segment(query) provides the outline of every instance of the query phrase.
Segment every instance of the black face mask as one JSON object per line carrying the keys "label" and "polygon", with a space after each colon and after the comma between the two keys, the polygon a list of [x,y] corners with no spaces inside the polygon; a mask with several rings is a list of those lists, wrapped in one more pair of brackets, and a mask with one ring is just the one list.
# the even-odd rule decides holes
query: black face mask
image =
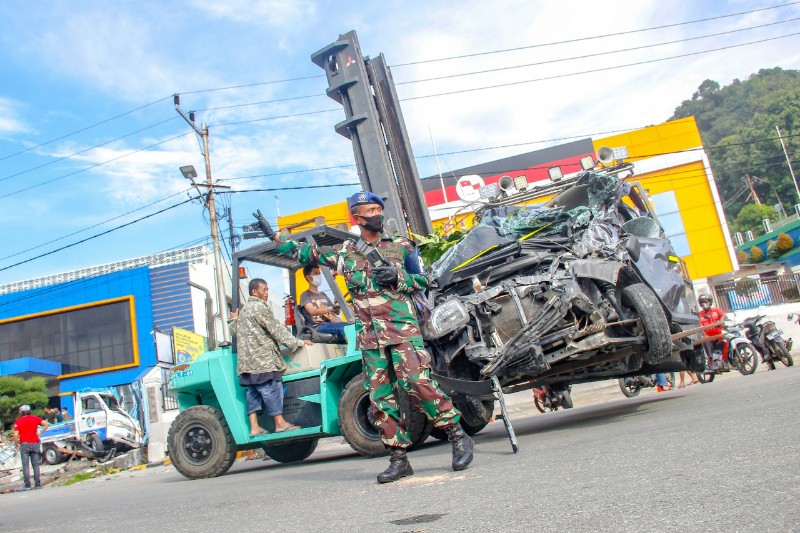
{"label": "black face mask", "polygon": [[381,233],[383,231],[383,227],[384,215],[376,215],[368,217],[362,217],[366,222],[358,225],[369,231],[377,233]]}

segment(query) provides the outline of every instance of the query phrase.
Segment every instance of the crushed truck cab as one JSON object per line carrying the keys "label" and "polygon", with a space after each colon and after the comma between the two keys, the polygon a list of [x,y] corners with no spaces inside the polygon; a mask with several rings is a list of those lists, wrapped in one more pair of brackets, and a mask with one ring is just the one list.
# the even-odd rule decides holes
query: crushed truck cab
{"label": "crushed truck cab", "polygon": [[111,455],[115,452],[138,448],[142,445],[143,433],[139,422],[128,414],[120,405],[116,397],[112,393],[91,391],[73,394],[74,408],[74,419],[50,425],[40,437],[43,453],[43,459],[49,464],[57,464],[64,460],[64,450],[78,451],[85,455],[96,458],[104,458]]}
{"label": "crushed truck cab", "polygon": [[[285,393],[283,417],[290,423],[299,426],[299,430],[275,433],[272,417],[260,414],[259,423],[269,434],[251,438],[247,412],[246,389],[239,384],[235,346],[223,346],[203,354],[192,362],[171,368],[170,387],[177,398],[181,412],[171,426],[168,437],[169,456],[177,470],[190,479],[212,477],[224,474],[234,462],[238,451],[262,447],[268,456],[279,462],[296,462],[307,458],[315,449],[320,438],[342,435],[355,451],[364,456],[373,457],[387,454],[378,432],[372,423],[372,412],[364,378],[360,352],[355,347],[355,326],[351,323],[345,327],[347,344],[320,342],[324,338],[305,325],[296,328],[298,337],[313,339],[315,343],[292,352],[284,348],[283,355],[288,367],[282,378]],[[233,259],[233,271],[250,262],[288,270],[292,296],[297,296],[293,274],[303,266],[294,260],[276,253],[274,243],[269,241],[235,253]],[[327,246],[339,244],[353,237],[351,233],[325,226],[317,227],[290,235],[292,239]],[[401,390],[398,395],[407,417],[406,422],[415,444],[423,443],[433,428],[423,414],[409,408],[408,399]],[[322,272],[348,320],[352,323],[352,315],[329,270],[322,266]],[[233,306],[238,307],[239,297],[234,286]]]}

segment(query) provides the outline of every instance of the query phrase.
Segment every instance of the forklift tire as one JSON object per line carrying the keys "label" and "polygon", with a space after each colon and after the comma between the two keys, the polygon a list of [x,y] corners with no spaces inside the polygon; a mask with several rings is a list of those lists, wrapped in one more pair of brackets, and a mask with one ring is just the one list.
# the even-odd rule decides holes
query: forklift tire
{"label": "forklift tire", "polygon": [[[380,434],[372,422],[373,418],[371,404],[368,391],[364,387],[364,374],[357,374],[345,386],[339,402],[338,410],[340,430],[343,436],[354,450],[361,455],[368,457],[376,457],[388,455],[389,451],[382,443]],[[432,428],[432,424],[423,413],[413,408],[407,394],[403,391],[399,391],[398,401],[402,414],[407,419],[407,426],[411,440],[410,450],[425,441],[430,434]]]}
{"label": "forklift tire", "polygon": [[64,456],[58,449],[55,445],[49,444],[44,446],[42,455],[43,459],[47,464],[51,465],[55,465],[60,464],[63,460]]}
{"label": "forklift tire", "polygon": [[310,439],[312,440],[296,441],[284,444],[266,445],[263,448],[266,455],[270,458],[278,462],[282,463],[301,462],[312,454],[316,448],[319,439]]}
{"label": "forklift tire", "polygon": [[197,405],[180,413],[170,427],[167,439],[170,459],[175,467],[181,474],[190,479],[195,479],[215,477],[227,472],[236,459],[236,445],[228,425],[221,411],[207,405]]}

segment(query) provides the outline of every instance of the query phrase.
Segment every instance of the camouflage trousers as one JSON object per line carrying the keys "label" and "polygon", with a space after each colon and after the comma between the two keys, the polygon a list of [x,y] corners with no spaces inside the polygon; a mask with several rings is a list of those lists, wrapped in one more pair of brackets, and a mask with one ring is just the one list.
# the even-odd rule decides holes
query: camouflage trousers
{"label": "camouflage trousers", "polygon": [[436,381],[430,378],[430,356],[421,344],[413,341],[384,347],[374,350],[363,350],[362,355],[369,386],[370,396],[376,426],[380,432],[383,443],[387,446],[405,448],[411,444],[409,433],[401,414],[394,388],[395,384],[408,394],[412,407],[423,412],[428,419],[432,420],[435,427],[446,427],[459,422],[460,414],[454,407],[449,397],[441,391]]}

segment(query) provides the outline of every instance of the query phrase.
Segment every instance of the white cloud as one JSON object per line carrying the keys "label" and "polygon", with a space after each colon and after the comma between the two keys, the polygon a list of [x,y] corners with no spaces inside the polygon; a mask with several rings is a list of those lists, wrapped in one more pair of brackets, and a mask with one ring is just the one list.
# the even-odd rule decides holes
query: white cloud
{"label": "white cloud", "polygon": [[223,2],[215,0],[194,0],[190,3],[195,7],[206,12],[215,17],[226,19],[243,24],[263,25],[271,27],[284,28],[288,26],[294,26],[305,23],[316,14],[316,7],[313,1],[302,0],[227,0]]}
{"label": "white cloud", "polygon": [[0,97],[0,136],[6,136],[16,134],[31,132],[30,128],[18,115],[17,109],[22,105],[21,103],[9,98]]}

